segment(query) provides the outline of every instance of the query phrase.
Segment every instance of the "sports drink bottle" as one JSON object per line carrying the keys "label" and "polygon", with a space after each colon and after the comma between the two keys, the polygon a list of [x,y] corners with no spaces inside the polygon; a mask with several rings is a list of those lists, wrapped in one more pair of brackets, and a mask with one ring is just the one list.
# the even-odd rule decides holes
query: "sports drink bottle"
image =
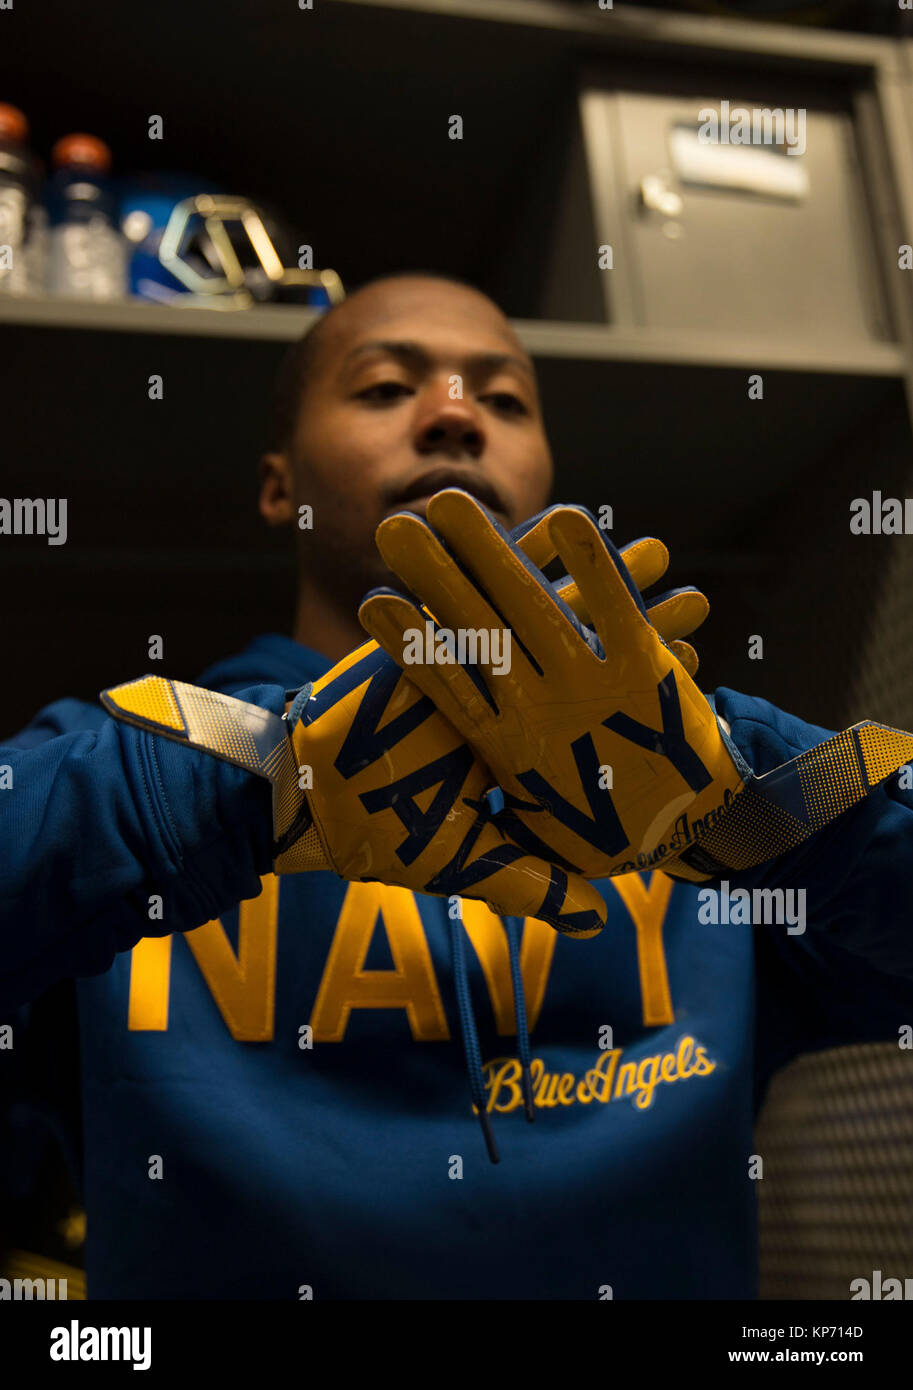
{"label": "sports drink bottle", "polygon": [[49,182],[47,195],[50,230],[48,289],[52,295],[101,301],[119,300],[126,296],[127,247],[118,224],[117,201],[108,178],[112,155],[106,144],[92,135],[75,133],[63,137],[55,144],[52,154],[53,173]]}
{"label": "sports drink bottle", "polygon": [[39,195],[41,169],[28,147],[29,126],[25,114],[15,106],[0,103],[0,296],[27,296],[43,293],[47,250],[47,219]]}

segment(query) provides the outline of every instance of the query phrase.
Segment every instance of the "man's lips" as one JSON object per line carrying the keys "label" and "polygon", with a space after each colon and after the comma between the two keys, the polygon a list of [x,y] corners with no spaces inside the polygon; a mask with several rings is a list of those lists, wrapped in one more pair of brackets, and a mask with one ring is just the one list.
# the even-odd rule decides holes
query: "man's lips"
{"label": "man's lips", "polygon": [[490,510],[501,518],[507,520],[508,516],[505,504],[495,488],[484,478],[450,469],[434,469],[420,475],[397,493],[386,510],[385,516],[399,510],[409,510],[424,517],[428,503],[435,494],[447,488],[459,488],[468,493]]}

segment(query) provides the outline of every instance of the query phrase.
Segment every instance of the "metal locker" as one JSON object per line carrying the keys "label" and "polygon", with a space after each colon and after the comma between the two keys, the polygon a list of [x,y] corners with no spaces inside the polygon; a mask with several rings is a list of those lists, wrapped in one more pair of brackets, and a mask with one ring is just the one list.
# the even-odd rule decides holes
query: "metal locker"
{"label": "metal locker", "polygon": [[880,284],[864,182],[856,153],[852,116],[845,110],[784,105],[732,90],[725,82],[726,94],[701,92],[689,95],[590,88],[582,93],[581,112],[595,212],[597,241],[613,246],[613,271],[603,278],[611,323],[697,332],[734,331],[808,340],[871,340],[891,337]]}

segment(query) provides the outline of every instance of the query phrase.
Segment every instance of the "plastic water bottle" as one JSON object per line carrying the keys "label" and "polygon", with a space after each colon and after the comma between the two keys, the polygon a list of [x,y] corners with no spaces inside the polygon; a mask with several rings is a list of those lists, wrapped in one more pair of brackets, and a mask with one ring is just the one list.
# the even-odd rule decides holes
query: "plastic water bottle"
{"label": "plastic water bottle", "polygon": [[0,296],[26,296],[41,293],[44,287],[45,261],[47,250],[45,212],[39,200],[40,167],[28,147],[29,126],[25,115],[16,107],[0,102]]}
{"label": "plastic water bottle", "polygon": [[106,143],[91,135],[79,133],[63,136],[52,149],[53,173],[48,186],[47,196],[50,231],[48,289],[52,295],[93,300],[117,300],[126,297],[127,246],[118,226],[117,200],[107,176],[111,166],[111,153]]}

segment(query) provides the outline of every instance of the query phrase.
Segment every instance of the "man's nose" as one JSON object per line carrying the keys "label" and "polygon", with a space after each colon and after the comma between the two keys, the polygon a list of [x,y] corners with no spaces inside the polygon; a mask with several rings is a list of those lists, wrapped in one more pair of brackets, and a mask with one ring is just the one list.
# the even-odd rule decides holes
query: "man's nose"
{"label": "man's nose", "polygon": [[476,411],[463,400],[445,398],[429,408],[418,430],[416,445],[419,452],[424,454],[445,452],[458,456],[466,454],[478,459],[484,446],[484,434]]}

